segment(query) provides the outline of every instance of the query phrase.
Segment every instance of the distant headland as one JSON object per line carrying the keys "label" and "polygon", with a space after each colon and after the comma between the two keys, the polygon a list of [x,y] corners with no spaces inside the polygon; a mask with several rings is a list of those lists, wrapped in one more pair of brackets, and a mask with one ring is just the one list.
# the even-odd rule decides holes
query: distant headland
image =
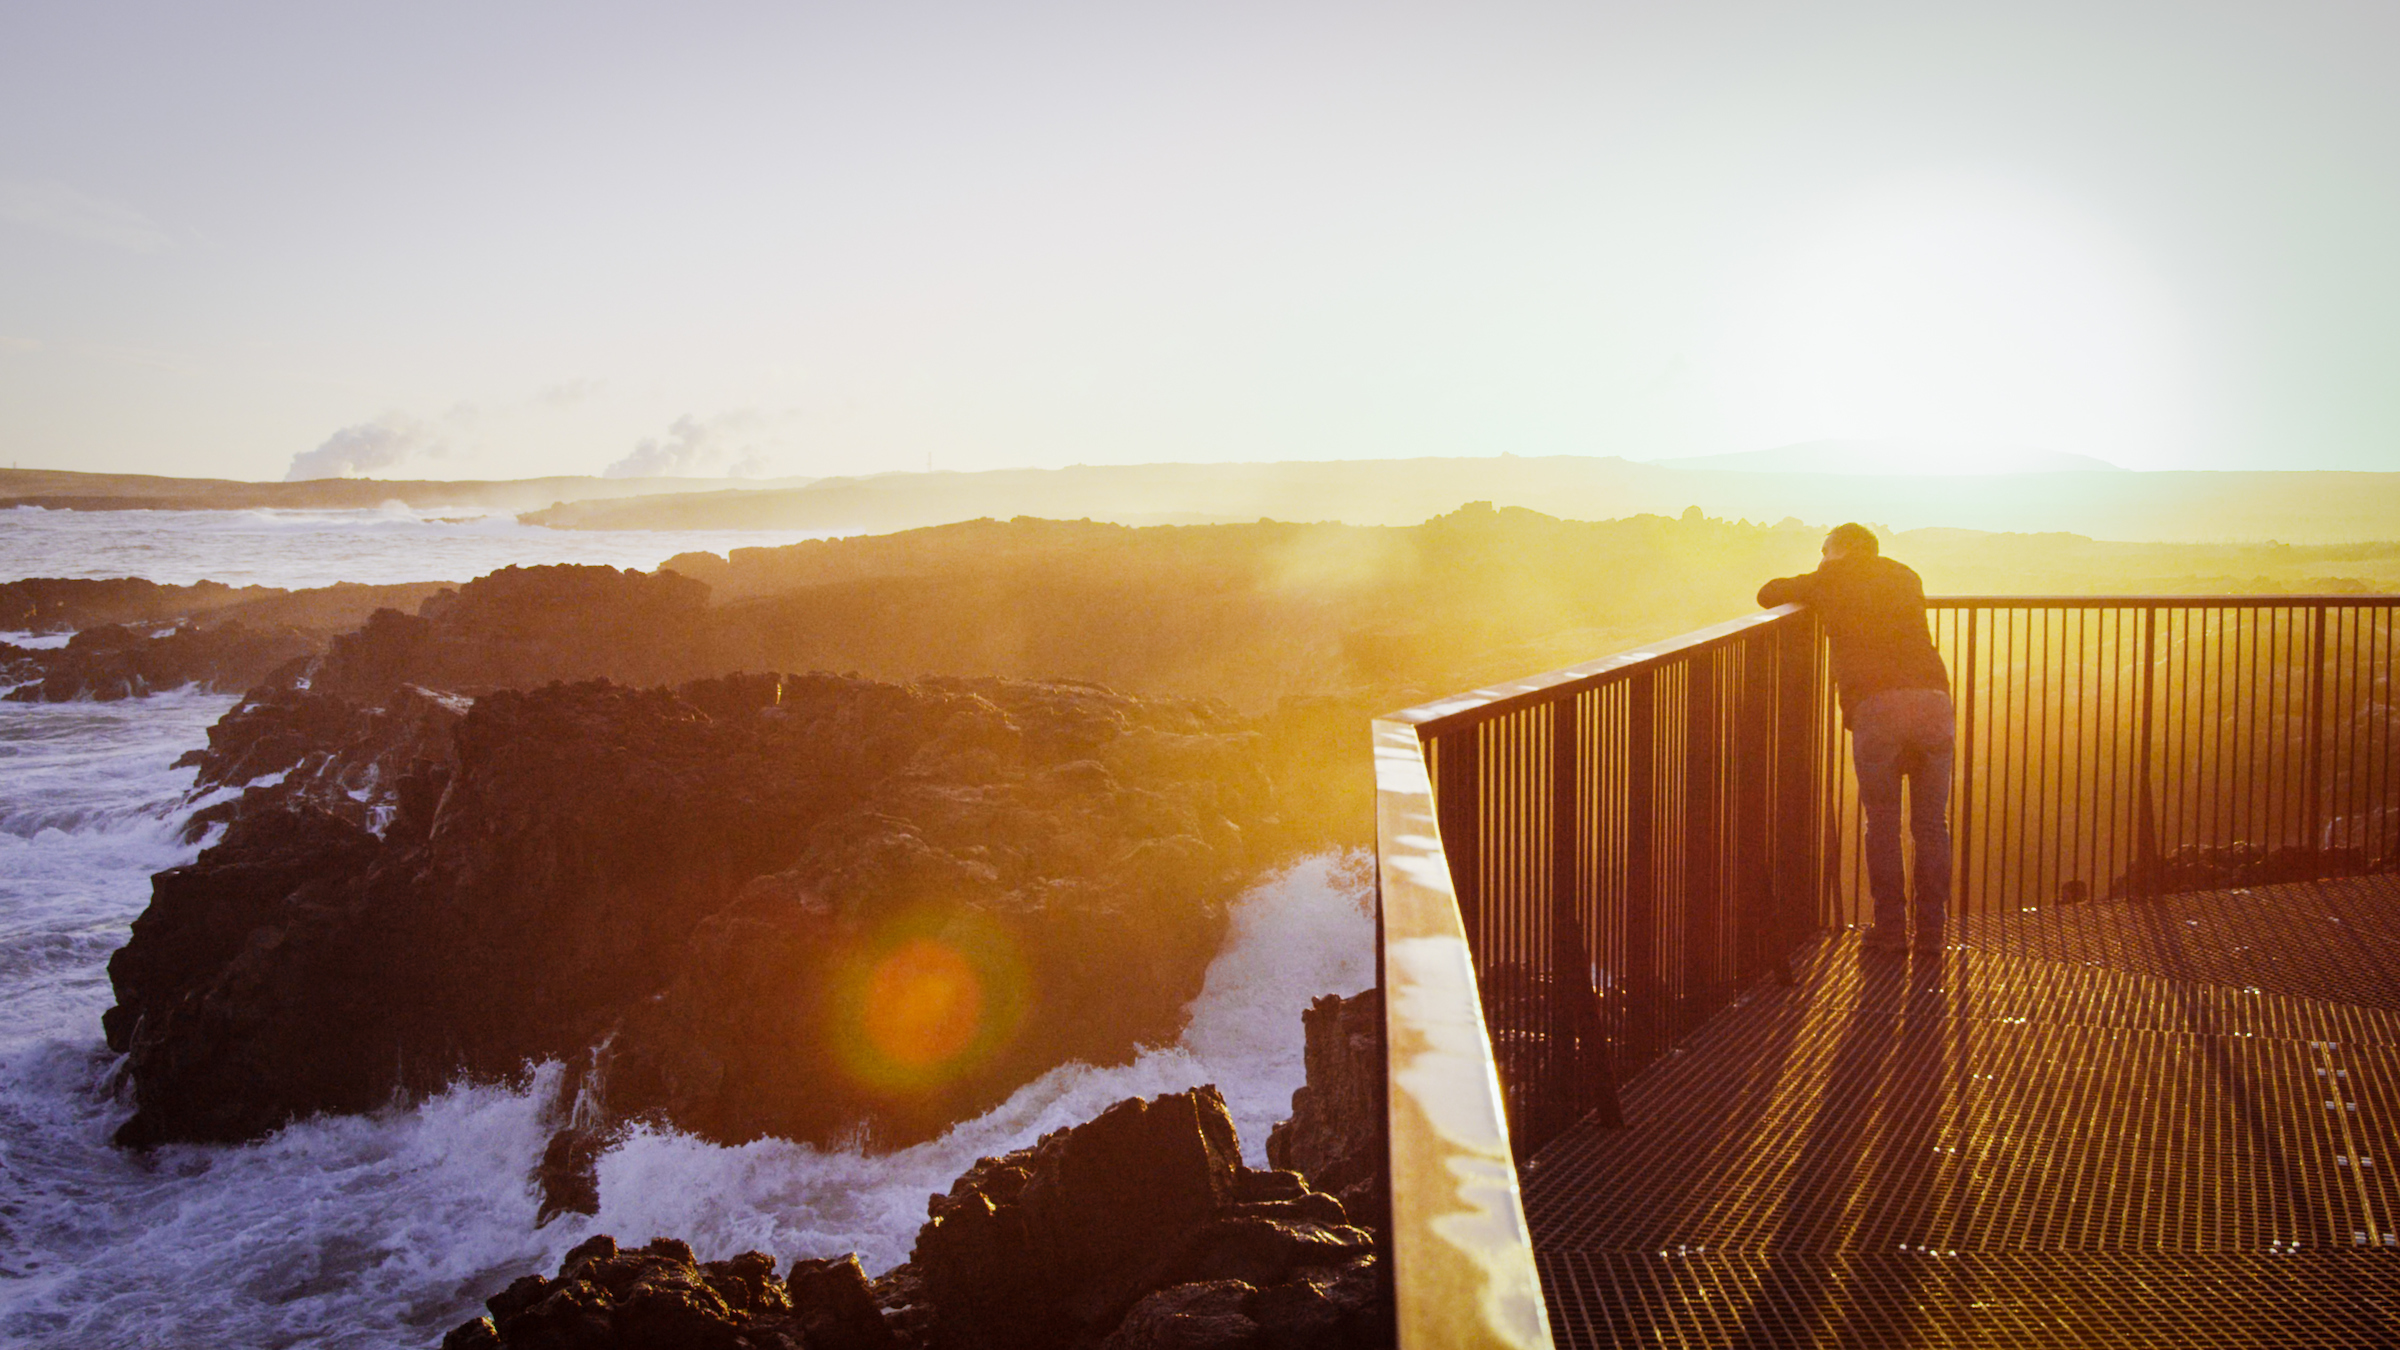
{"label": "distant headland", "polygon": [[1234,523],[1260,520],[1411,526],[1475,499],[1588,521],[1699,510],[1710,518],[1831,524],[1849,518],[1903,530],[1936,527],[2008,532],[2063,531],[2103,540],[2209,543],[2343,544],[2389,539],[2400,513],[2400,473],[2320,471],[2108,471],[2067,463],[2048,471],[1983,474],[1764,471],[1721,464],[1644,463],[1611,456],[1488,457],[1097,466],[770,480],[566,477],[487,482],[332,479],[268,483],[0,469],[0,505],[79,510],[366,509],[396,501],[412,509],[509,510],[526,523],[562,529],[783,530],[816,534],[883,533],[981,518],[1087,519],[1133,525]]}

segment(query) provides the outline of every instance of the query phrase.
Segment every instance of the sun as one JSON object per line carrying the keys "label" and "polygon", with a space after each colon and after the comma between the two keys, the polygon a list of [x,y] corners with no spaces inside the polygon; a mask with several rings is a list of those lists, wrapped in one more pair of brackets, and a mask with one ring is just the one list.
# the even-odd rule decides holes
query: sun
{"label": "sun", "polygon": [[2100,219],[2055,196],[1989,177],[1944,175],[1897,183],[1843,200],[1796,233],[1777,259],[1744,281],[1727,337],[1721,394],[1733,437],[1747,449],[1827,439],[1894,442],[1940,454],[1949,472],[2001,469],[2028,450],[2087,455],[2129,467],[2167,467],[2188,451],[2191,414],[2175,308],[2148,261]]}

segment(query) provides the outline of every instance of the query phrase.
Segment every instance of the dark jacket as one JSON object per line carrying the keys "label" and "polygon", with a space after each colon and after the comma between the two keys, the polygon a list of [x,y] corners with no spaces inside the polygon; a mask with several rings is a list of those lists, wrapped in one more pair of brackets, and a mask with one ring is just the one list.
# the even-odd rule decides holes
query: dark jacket
{"label": "dark jacket", "polygon": [[1929,635],[1921,578],[1909,567],[1882,556],[1851,557],[1823,563],[1812,573],[1768,581],[1757,594],[1763,608],[1796,603],[1815,610],[1830,639],[1833,673],[1846,721],[1858,701],[1875,694],[1898,689],[1949,689],[1948,673]]}

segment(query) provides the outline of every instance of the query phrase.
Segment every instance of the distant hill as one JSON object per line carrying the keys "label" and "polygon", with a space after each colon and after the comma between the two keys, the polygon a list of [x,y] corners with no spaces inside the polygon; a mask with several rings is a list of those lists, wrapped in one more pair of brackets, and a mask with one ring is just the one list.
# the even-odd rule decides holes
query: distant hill
{"label": "distant hill", "polygon": [[1902,530],[1933,527],[2022,533],[2067,532],[2102,540],[2346,544],[2400,538],[2400,473],[2059,471],[1966,475],[1775,472],[1592,456],[1502,457],[1113,466],[890,474],[794,481],[556,478],[493,482],[405,482],[345,478],[276,484],[0,469],[0,507],[21,504],[92,509],[368,508],[395,499],[415,508],[510,509],[529,523],[567,529],[765,529],[815,535],[881,533],[982,518],[1087,519],[1133,525],[1237,523],[1265,519],[1411,526],[1478,500],[1584,521],[1681,514],[1693,506],[1712,518],[1828,525],[1849,519]]}
{"label": "distant hill", "polygon": [[608,478],[573,476],[497,481],[440,481],[331,478],[284,482],[253,482],[31,469],[0,470],[0,509],[21,506],[82,510],[128,510],[370,509],[394,500],[417,509],[450,507],[522,511],[567,501],[626,498],[659,493],[685,493],[737,484],[791,488],[813,479],[746,480],[671,478]]}
{"label": "distant hill", "polygon": [[1694,506],[1710,517],[1828,525],[1849,519],[1901,529],[1936,527],[2012,532],[2066,531],[2098,539],[2203,542],[2354,543],[2400,536],[2400,474],[2316,472],[2080,472],[1901,476],[1696,469],[1587,456],[1505,457],[1125,466],[830,478],[800,488],[668,494],[616,502],[582,501],[524,514],[522,520],[560,528],[781,529],[812,533],[878,533],[983,517],[1085,518],[1123,523],[1212,523],[1262,519],[1411,526],[1477,499],[1582,521],[1679,514]]}
{"label": "distant hill", "polygon": [[1651,461],[1661,467],[1689,470],[1857,475],[1943,476],[2079,472],[2125,472],[2118,466],[2090,456],[2035,449],[1966,449],[1875,441],[1819,440],[1765,450]]}

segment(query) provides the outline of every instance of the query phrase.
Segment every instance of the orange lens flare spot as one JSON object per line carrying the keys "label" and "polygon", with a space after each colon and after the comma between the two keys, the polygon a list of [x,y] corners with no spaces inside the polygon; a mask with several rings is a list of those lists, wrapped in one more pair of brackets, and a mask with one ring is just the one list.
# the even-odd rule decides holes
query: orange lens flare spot
{"label": "orange lens flare spot", "polygon": [[906,941],[877,961],[866,976],[861,1028],[876,1053],[894,1067],[913,1074],[938,1069],[973,1046],[982,1027],[986,999],[982,978],[968,958],[950,946],[926,937]]}

